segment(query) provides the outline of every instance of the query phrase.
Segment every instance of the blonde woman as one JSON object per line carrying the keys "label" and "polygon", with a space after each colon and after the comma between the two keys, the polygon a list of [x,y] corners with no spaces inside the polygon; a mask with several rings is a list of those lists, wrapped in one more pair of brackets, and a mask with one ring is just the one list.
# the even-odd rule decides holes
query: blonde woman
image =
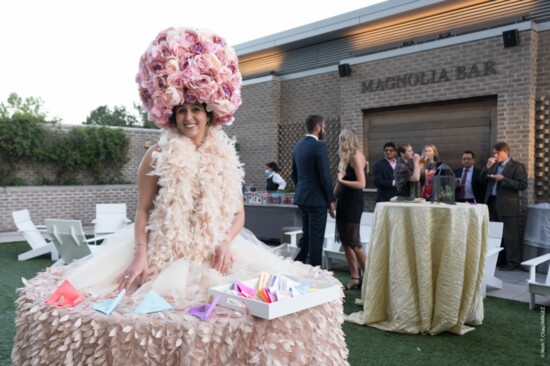
{"label": "blonde woman", "polygon": [[424,163],[421,169],[420,173],[421,193],[421,197],[429,200],[432,196],[432,178],[436,172],[437,168],[440,164],[440,160],[438,151],[435,145],[430,144],[424,146],[423,154],[420,161]]}
{"label": "blonde woman", "polygon": [[345,129],[340,132],[338,149],[340,160],[338,178],[338,182],[335,188],[335,196],[337,200],[336,217],[337,234],[343,246],[350,271],[351,278],[345,286],[346,290],[355,289],[359,289],[361,285],[361,281],[359,269],[364,272],[366,259],[366,255],[364,250],[361,245],[359,234],[360,221],[364,205],[363,190],[365,186],[366,182],[365,172],[366,164],[365,156],[360,149],[358,137],[354,131],[349,129]]}

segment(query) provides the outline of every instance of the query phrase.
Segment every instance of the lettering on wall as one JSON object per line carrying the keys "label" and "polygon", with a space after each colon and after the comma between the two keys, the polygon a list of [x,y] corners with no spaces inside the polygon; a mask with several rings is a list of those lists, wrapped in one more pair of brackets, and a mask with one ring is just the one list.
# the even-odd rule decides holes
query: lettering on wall
{"label": "lettering on wall", "polygon": [[432,69],[428,71],[416,72],[399,75],[390,76],[383,78],[372,79],[362,82],[362,93],[375,92],[408,87],[414,87],[419,85],[436,84],[440,83],[492,75],[497,74],[496,66],[493,61],[484,61],[486,62],[477,63],[467,66],[458,66],[451,68]]}

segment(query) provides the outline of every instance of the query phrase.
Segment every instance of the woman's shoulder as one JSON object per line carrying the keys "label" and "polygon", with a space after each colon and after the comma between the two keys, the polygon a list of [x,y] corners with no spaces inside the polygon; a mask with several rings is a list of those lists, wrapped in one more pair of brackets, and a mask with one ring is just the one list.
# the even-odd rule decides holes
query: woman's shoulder
{"label": "woman's shoulder", "polygon": [[350,164],[361,164],[361,165],[365,164],[366,159],[362,151],[361,150],[357,150],[353,152],[350,158]]}

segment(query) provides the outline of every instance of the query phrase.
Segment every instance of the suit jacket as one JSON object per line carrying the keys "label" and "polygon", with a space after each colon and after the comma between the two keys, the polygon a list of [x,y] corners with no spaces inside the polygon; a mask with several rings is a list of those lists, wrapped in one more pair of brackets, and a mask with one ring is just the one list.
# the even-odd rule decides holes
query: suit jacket
{"label": "suit jacket", "polygon": [[394,177],[394,170],[388,160],[384,158],[376,163],[373,168],[372,175],[374,180],[374,184],[377,189],[376,198],[376,202],[384,202],[388,201],[393,197],[397,195],[397,188],[393,185]]}
{"label": "suit jacket", "polygon": [[[472,167],[473,169],[471,180],[472,189],[475,199],[479,203],[484,202],[484,196],[485,192],[483,188],[485,186],[480,182],[479,177],[481,170],[474,167]],[[456,178],[460,180],[462,178],[463,168],[453,170]],[[460,187],[457,187],[455,191],[455,200],[458,201],[460,191]]]}
{"label": "suit jacket", "polygon": [[493,179],[487,177],[488,174],[497,174],[497,164],[495,164],[488,170],[483,167],[479,178],[481,183],[487,183],[484,203],[488,202],[494,185],[496,184],[496,210],[500,216],[515,216],[519,215],[519,191],[524,191],[527,187],[527,175],[525,167],[523,164],[512,159],[510,159],[504,168],[502,174],[504,177],[503,181],[497,182]]}
{"label": "suit jacket", "polygon": [[332,180],[330,171],[327,148],[325,144],[309,136],[307,136],[294,146],[292,164],[292,178],[296,187],[294,202],[297,205],[314,206],[321,206],[328,207],[329,204],[334,201]]}

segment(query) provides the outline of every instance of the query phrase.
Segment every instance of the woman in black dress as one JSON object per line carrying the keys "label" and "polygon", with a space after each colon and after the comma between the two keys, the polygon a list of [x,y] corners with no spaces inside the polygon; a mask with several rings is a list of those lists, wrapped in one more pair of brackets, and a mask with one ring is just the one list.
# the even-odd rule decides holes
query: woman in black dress
{"label": "woman in black dress", "polygon": [[360,151],[358,137],[354,131],[349,129],[345,129],[340,133],[339,140],[339,154],[340,160],[339,167],[338,182],[335,188],[335,196],[337,199],[336,218],[337,234],[343,246],[350,271],[351,277],[346,286],[346,289],[360,288],[361,282],[359,268],[364,272],[366,260],[366,254],[361,245],[359,234],[360,223],[364,205],[363,190],[366,184],[365,170],[366,164],[365,155]]}

